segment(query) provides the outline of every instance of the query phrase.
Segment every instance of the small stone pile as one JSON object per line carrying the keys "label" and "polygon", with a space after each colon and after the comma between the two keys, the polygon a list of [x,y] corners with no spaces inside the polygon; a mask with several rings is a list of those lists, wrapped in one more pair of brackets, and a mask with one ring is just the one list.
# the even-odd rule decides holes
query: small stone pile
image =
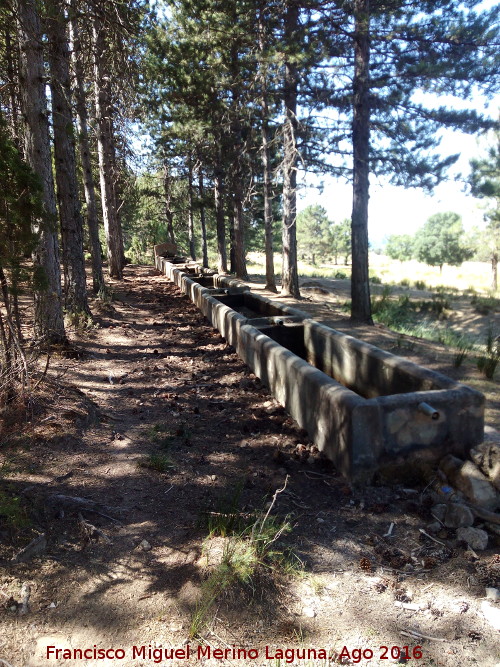
{"label": "small stone pile", "polygon": [[466,543],[475,551],[487,549],[490,539],[495,543],[500,541],[500,514],[496,512],[500,506],[500,443],[487,441],[470,451],[471,460],[464,461],[452,455],[446,456],[440,463],[440,470],[449,485],[441,485],[440,492],[443,499],[432,507],[431,513],[437,522],[429,527],[456,529],[457,539]]}

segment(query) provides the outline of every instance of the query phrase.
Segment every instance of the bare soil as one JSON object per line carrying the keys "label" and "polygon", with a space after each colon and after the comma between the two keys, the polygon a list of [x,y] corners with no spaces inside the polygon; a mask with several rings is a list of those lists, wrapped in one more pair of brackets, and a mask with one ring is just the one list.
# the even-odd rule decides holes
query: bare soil
{"label": "bare soil", "polygon": [[[499,633],[485,617],[485,586],[500,587],[500,559],[494,547],[474,555],[445,528],[431,539],[422,532],[431,521],[430,508],[439,497],[440,479],[410,475],[404,480],[383,479],[373,486],[354,490],[322,459],[303,433],[188,300],[151,267],[128,266],[123,281],[115,284],[115,300],[95,318],[97,327],[72,337],[77,354],[52,357],[47,382],[32,402],[26,419],[4,419],[0,453],[3,498],[18,498],[22,513],[13,521],[0,504],[0,666],[31,667],[65,665],[149,666],[154,665],[263,665],[392,664],[395,647],[405,647],[412,665],[500,665]],[[247,583],[231,586],[217,597],[197,638],[188,638],[202,584],[220,558],[222,537],[209,537],[203,520],[220,511],[224,499],[239,490],[239,513],[260,515],[286,480],[286,489],[278,495],[271,514],[290,521],[293,529],[282,541],[304,565],[295,574],[261,567]],[[450,364],[450,353],[436,344],[403,340],[378,326],[351,332],[422,363],[481,382],[471,363],[455,371]],[[297,304],[345,330],[350,325],[323,293]],[[124,658],[61,659],[50,648],[123,650]],[[25,562],[15,562],[15,554],[42,533],[47,544]],[[173,647],[186,653],[189,645],[191,656],[159,659],[150,650]],[[145,467],[151,454],[163,457],[164,472]],[[258,657],[233,658],[232,648],[258,651]],[[279,655],[284,650],[316,649],[317,657],[301,653]],[[488,421],[495,427],[498,410],[498,392]],[[223,660],[206,649],[229,649]],[[133,646],[146,648],[143,657],[133,657]],[[498,615],[500,606],[487,602]],[[74,498],[86,498],[83,508]]]}

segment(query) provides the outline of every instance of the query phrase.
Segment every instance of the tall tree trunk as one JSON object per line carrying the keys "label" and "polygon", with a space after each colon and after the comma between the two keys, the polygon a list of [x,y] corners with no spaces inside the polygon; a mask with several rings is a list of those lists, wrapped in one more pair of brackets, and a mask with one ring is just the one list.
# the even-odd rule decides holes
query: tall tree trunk
{"label": "tall tree trunk", "polygon": [[203,171],[200,164],[198,171],[198,189],[200,201],[200,223],[201,227],[203,267],[208,268],[208,251],[207,236],[206,221],[205,210],[204,187]]}
{"label": "tall tree trunk", "polygon": [[[273,235],[272,199],[271,180],[270,154],[269,145],[269,115],[267,85],[267,67],[263,59],[260,64],[261,70],[261,106],[262,128],[262,151],[263,185],[264,212],[266,279],[265,289],[273,292],[277,292],[275,277],[274,260]],[[259,51],[262,57],[265,49],[265,23],[262,5],[259,12]]]}
{"label": "tall tree trunk", "polygon": [[[296,218],[297,153],[297,106],[298,74],[297,67],[292,57],[288,56],[285,65],[284,96],[285,118],[283,132],[284,136],[283,179],[283,224],[282,231],[283,253],[282,282],[281,295],[300,298],[297,267]],[[299,14],[298,5],[292,0],[288,1],[286,8],[284,24],[285,47],[293,49],[296,44],[296,36]]]}
{"label": "tall tree trunk", "polygon": [[188,171],[188,224],[189,253],[192,260],[196,259],[194,231],[194,214],[193,191],[193,171],[191,158],[189,158]]}
{"label": "tall tree trunk", "polygon": [[233,216],[234,250],[234,271],[237,277],[243,280],[248,280],[248,275],[246,265],[245,250],[244,227],[243,196],[243,187],[241,169],[235,174],[233,204],[234,213]]}
{"label": "tall tree trunk", "polygon": [[50,13],[46,21],[49,43],[49,55],[51,75],[51,90],[56,180],[62,247],[62,257],[64,273],[64,298],[66,310],[75,314],[90,315],[87,297],[85,268],[83,248],[83,223],[81,213],[76,172],[75,141],[71,102],[69,51],[64,6],[60,0],[53,0],[49,8]]}
{"label": "tall tree trunk", "polygon": [[83,176],[83,181],[86,205],[86,212],[92,268],[93,289],[94,293],[104,292],[105,284],[102,267],[101,248],[99,237],[99,227],[94,176],[93,176],[88,128],[88,115],[87,111],[83,69],[81,59],[82,49],[79,34],[79,27],[77,22],[75,0],[72,0],[72,17],[70,22],[74,73],[75,74],[74,85],[75,104],[79,127],[79,150]]}
{"label": "tall tree trunk", "polygon": [[106,238],[109,275],[114,278],[121,279],[123,274],[123,243],[117,210],[114,182],[113,148],[114,144],[109,74],[105,69],[105,51],[104,26],[100,23],[98,14],[94,20],[93,29],[95,56],[94,66],[96,115],[98,130],[98,150],[102,211]]}
{"label": "tall tree trunk", "polygon": [[496,292],[498,288],[498,271],[499,253],[496,251],[494,251],[491,256],[492,278],[491,288],[493,292]]}
{"label": "tall tree trunk", "polygon": [[368,211],[369,189],[370,117],[370,50],[369,39],[370,11],[369,0],[354,0],[355,31],[354,35],[355,65],[353,85],[354,108],[352,136],[353,148],[353,188],[352,233],[351,320],[372,325],[368,263]]}
{"label": "tall tree trunk", "polygon": [[215,171],[215,185],[214,189],[215,209],[216,218],[217,238],[218,264],[218,273],[225,274],[228,272],[227,265],[226,234],[225,225],[224,200],[224,177],[222,167],[218,165]]}
{"label": "tall tree trunk", "polygon": [[235,256],[236,256],[235,249],[235,234],[234,203],[234,194],[226,192],[226,199],[225,203],[226,207],[226,215],[229,225],[229,269],[231,274],[236,273]]}
{"label": "tall tree trunk", "polygon": [[165,200],[165,214],[167,225],[167,232],[170,243],[176,244],[173,224],[173,214],[171,208],[171,200],[172,196],[171,187],[171,179],[169,169],[167,164],[165,161],[163,168],[163,184]]}
{"label": "tall tree trunk", "polygon": [[35,275],[38,279],[35,286],[35,336],[50,344],[66,343],[66,337],[63,316],[61,283],[57,229],[57,216],[52,168],[46,93],[42,34],[35,0],[17,0],[17,10],[20,50],[20,84],[22,113],[26,124],[25,139],[25,155],[31,167],[39,176],[42,184],[47,220],[41,225],[39,243],[34,253]]}

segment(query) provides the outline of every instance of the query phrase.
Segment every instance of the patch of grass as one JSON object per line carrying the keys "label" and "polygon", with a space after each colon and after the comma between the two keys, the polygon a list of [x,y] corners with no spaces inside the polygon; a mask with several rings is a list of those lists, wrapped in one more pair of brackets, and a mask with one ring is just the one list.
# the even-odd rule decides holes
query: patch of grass
{"label": "patch of grass", "polygon": [[425,281],[421,280],[416,280],[414,283],[415,290],[416,289],[422,291],[427,289],[427,285],[426,285]]}
{"label": "patch of grass", "polygon": [[150,427],[147,432],[147,435],[150,440],[159,446],[164,448],[168,447],[174,443],[175,441],[173,430],[171,427],[164,423],[159,422]]}
{"label": "patch of grass", "polygon": [[495,335],[492,329],[490,329],[487,335],[484,353],[478,357],[477,362],[478,369],[489,379],[493,379],[497,366],[500,360],[500,337]]}
{"label": "patch of grass", "polygon": [[480,297],[474,294],[471,299],[471,305],[473,305],[476,312],[482,315],[488,315],[492,313],[500,310],[500,299],[493,296],[484,297]]}
{"label": "patch of grass", "polygon": [[3,521],[9,529],[18,530],[29,527],[31,522],[23,502],[18,496],[12,495],[4,491],[0,491],[0,526]]}
{"label": "patch of grass", "polygon": [[[276,491],[267,510],[248,521],[249,516],[238,512],[242,486],[230,495],[223,499],[221,506],[226,508],[225,512],[216,513],[206,512],[205,515],[209,517],[210,536],[220,535],[226,539],[220,564],[215,569],[203,583],[201,589],[201,596],[192,618],[189,633],[191,638],[199,636],[206,624],[212,609],[221,596],[238,584],[251,584],[254,577],[260,572],[290,574],[303,567],[302,562],[291,550],[281,545],[280,538],[291,531],[292,527],[288,517],[281,519],[270,514],[276,501],[277,495],[286,488],[286,481],[284,487]],[[246,526],[241,530],[244,521]]]}
{"label": "patch of grass", "polygon": [[343,271],[337,271],[333,274],[333,278],[336,279],[347,279],[348,277],[348,275]]}
{"label": "patch of grass", "polygon": [[66,327],[70,327],[78,331],[82,331],[94,328],[94,324],[91,314],[81,311],[67,311],[64,315],[65,323]]}
{"label": "patch of grass", "polygon": [[102,285],[97,295],[97,300],[103,305],[110,305],[113,300],[114,296],[113,290],[111,286],[107,285]]}
{"label": "patch of grass", "polygon": [[455,346],[457,350],[453,362],[454,367],[457,368],[461,366],[463,362],[467,357],[469,352],[473,349],[473,344],[471,340],[466,336],[462,336],[457,342]]}
{"label": "patch of grass", "polygon": [[172,426],[162,422],[158,422],[148,429],[147,435],[150,440],[162,448],[167,448],[174,444],[178,439],[185,444],[189,444],[191,440],[192,435],[191,431],[186,424],[181,424],[178,426]]}
{"label": "patch of grass", "polygon": [[153,453],[141,459],[138,463],[139,467],[154,470],[158,472],[163,473],[167,472],[174,467],[173,461],[167,455],[159,453]]}
{"label": "patch of grass", "polygon": [[200,516],[199,525],[207,529],[210,537],[215,536],[227,537],[231,535],[242,533],[252,525],[255,520],[255,515],[250,513],[243,513],[239,511],[241,495],[243,488],[243,483],[239,483],[228,495],[224,496],[216,506],[215,511],[204,511]]}
{"label": "patch of grass", "polygon": [[373,275],[369,277],[369,282],[375,285],[380,285],[382,284],[382,280],[379,276],[375,275]]}

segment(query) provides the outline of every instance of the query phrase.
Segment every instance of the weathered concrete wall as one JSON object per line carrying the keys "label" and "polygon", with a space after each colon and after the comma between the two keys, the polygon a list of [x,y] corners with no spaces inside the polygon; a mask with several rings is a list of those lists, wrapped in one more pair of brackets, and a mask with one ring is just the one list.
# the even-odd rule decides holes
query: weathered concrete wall
{"label": "weathered concrete wall", "polygon": [[322,452],[335,463],[340,472],[350,479],[360,481],[371,477],[381,462],[408,455],[418,449],[433,450],[437,457],[449,452],[464,458],[471,447],[483,441],[484,417],[484,398],[482,394],[448,378],[313,321],[302,311],[251,293],[246,285],[225,276],[213,275],[209,281],[188,275],[200,271],[199,267],[175,265],[158,256],[156,266],[184,291],[254,372],[270,389],[275,397],[308,433]]}

